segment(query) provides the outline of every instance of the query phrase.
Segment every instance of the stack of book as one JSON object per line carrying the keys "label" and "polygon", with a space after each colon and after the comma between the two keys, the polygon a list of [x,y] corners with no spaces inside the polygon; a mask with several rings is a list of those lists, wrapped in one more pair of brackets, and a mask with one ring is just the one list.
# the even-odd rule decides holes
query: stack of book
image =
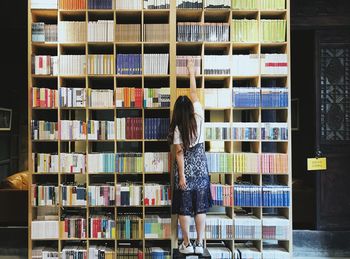
{"label": "stack of book", "polygon": [[148,108],[168,107],[170,107],[170,88],[168,87],[166,88],[144,88],[143,99],[143,107]]}
{"label": "stack of book", "polygon": [[60,21],[58,24],[58,40],[61,44],[62,43],[79,42],[77,43],[85,42],[87,37],[86,28],[86,23],[84,22],[70,21]]}
{"label": "stack of book", "polygon": [[168,42],[169,40],[170,27],[169,24],[144,24],[144,41],[147,42]]}
{"label": "stack of book", "polygon": [[207,8],[216,8],[214,9],[223,8],[230,8],[231,6],[231,0],[205,0],[205,4],[204,7]]}
{"label": "stack of book", "polygon": [[82,76],[86,74],[86,56],[84,55],[60,55],[59,66],[60,75],[67,75],[65,76],[71,75],[78,76],[78,75]]}
{"label": "stack of book", "polygon": [[277,154],[269,153],[262,153],[261,156],[261,173],[266,174],[287,174],[288,172],[288,156],[289,155],[280,153],[282,154],[275,153]]}
{"label": "stack of book", "polygon": [[61,0],[60,3],[60,9],[69,10],[79,10],[86,9],[86,1],[84,0]]}
{"label": "stack of book", "polygon": [[229,108],[231,107],[232,97],[232,90],[228,88],[216,89],[218,88],[206,88],[205,90],[204,88],[205,104],[205,108]]}
{"label": "stack of book", "polygon": [[87,128],[88,138],[90,140],[114,140],[115,138],[115,125],[114,121],[102,121],[90,120],[89,119]]}
{"label": "stack of book", "polygon": [[288,73],[288,58],[287,54],[261,54],[261,74],[264,75],[287,75]]}
{"label": "stack of book", "polygon": [[58,106],[58,99],[59,101],[58,95],[58,91],[54,89],[42,88],[33,87],[32,90],[32,107],[35,108],[39,108],[37,107],[44,108],[57,108]]}
{"label": "stack of book", "polygon": [[171,205],[171,187],[168,185],[164,185],[153,183],[148,183],[144,184],[144,205],[147,206],[158,206]]}
{"label": "stack of book", "polygon": [[232,259],[232,251],[228,248],[223,246],[221,247],[215,247],[209,246],[211,247],[207,247],[208,250],[211,256],[211,259]]}
{"label": "stack of book", "polygon": [[232,222],[232,218],[229,217],[225,215],[209,215],[206,217],[206,221],[205,234],[206,239],[231,239],[232,241],[234,234],[234,230]]}
{"label": "stack of book", "polygon": [[128,215],[122,214],[117,216],[116,225],[116,235],[117,239],[123,239],[127,240],[134,239],[142,239],[143,235],[143,231],[142,218],[138,215]]}
{"label": "stack of book", "polygon": [[55,76],[58,75],[58,58],[57,56],[37,55],[32,57],[32,74],[39,75],[51,75]]}
{"label": "stack of book", "polygon": [[203,28],[202,26],[203,34],[203,41],[214,42],[226,42],[230,41],[229,34],[230,30],[230,26],[229,23],[204,23]]}
{"label": "stack of book", "polygon": [[[246,259],[262,259],[262,256],[260,251],[254,246],[250,243],[246,244],[247,243],[236,243],[235,246],[234,258],[237,259],[241,259],[239,258]],[[277,257],[273,259],[281,258],[285,258],[283,257]],[[265,258],[264,256],[263,258]]]}
{"label": "stack of book", "polygon": [[288,186],[280,185],[265,185],[263,186],[262,187],[262,206],[269,207],[289,207],[290,203],[290,189]]}
{"label": "stack of book", "polygon": [[61,253],[61,258],[64,259],[74,259],[83,258],[87,258],[87,251],[86,247],[81,246],[77,245],[71,246],[64,246]]}
{"label": "stack of book", "polygon": [[141,40],[141,25],[139,24],[116,24],[116,41],[121,42],[140,42]]}
{"label": "stack of book", "polygon": [[34,167],[33,171],[39,173],[57,173],[58,171],[59,166],[58,159],[58,155],[56,154],[42,153],[32,153],[33,167]]}
{"label": "stack of book", "polygon": [[32,120],[31,123],[31,139],[34,140],[57,140],[58,138],[58,124],[57,122],[39,121]]}
{"label": "stack of book", "polygon": [[142,248],[130,247],[128,246],[118,245],[116,252],[116,258],[124,259],[135,258],[143,258],[143,255]]}
{"label": "stack of book", "polygon": [[110,75],[114,73],[114,55],[89,55],[88,58],[88,74],[91,75]]}
{"label": "stack of book", "polygon": [[290,252],[288,252],[285,248],[279,247],[275,245],[265,245],[262,252],[262,257],[265,259],[273,259],[282,258],[286,258],[290,257]]}
{"label": "stack of book", "polygon": [[116,90],[116,107],[120,107],[127,108],[131,107],[142,108],[143,91],[142,88],[127,87],[119,88],[119,86]]}
{"label": "stack of book", "polygon": [[60,123],[60,129],[59,127],[60,133],[60,140],[86,140],[86,136],[87,132],[86,122],[77,120],[61,120]]}
{"label": "stack of book", "polygon": [[37,23],[32,23],[32,42],[57,42],[57,24],[46,24],[43,22],[35,22]]}
{"label": "stack of book", "polygon": [[59,99],[60,107],[85,107],[86,105],[86,89],[84,88],[74,88],[60,87],[59,90]]}
{"label": "stack of book", "polygon": [[233,156],[233,172],[236,173],[249,173],[253,174],[261,172],[260,171],[260,158],[259,154],[253,153],[234,153]]}
{"label": "stack of book", "polygon": [[205,139],[214,141],[215,140],[230,140],[231,138],[231,134],[230,123],[224,122],[218,122],[220,123],[214,122],[206,122],[205,125]]}
{"label": "stack of book", "polygon": [[179,75],[188,75],[187,60],[191,57],[194,62],[194,71],[195,75],[200,75],[201,73],[201,56],[176,56],[176,74]]}
{"label": "stack of book", "polygon": [[89,221],[89,226],[90,233],[89,238],[101,238],[114,239],[116,236],[116,223],[113,216],[111,215],[91,215]]}
{"label": "stack of book", "polygon": [[88,168],[88,172],[91,173],[110,173],[115,172],[115,154],[113,153],[91,153],[89,154],[88,155],[88,161],[89,163]]}
{"label": "stack of book", "polygon": [[117,71],[116,71],[118,75],[140,75],[142,71],[142,62],[141,55],[139,54],[117,54]]}
{"label": "stack of book", "polygon": [[144,172],[147,173],[163,173],[170,172],[170,153],[166,152],[145,152],[144,155],[144,161],[148,161],[144,163]]}
{"label": "stack of book", "polygon": [[280,20],[262,19],[260,22],[260,40],[263,42],[284,42],[286,39],[286,20]]}
{"label": "stack of book", "polygon": [[32,252],[32,258],[35,259],[47,258],[54,259],[59,259],[59,253],[57,249],[56,248],[40,246],[38,247],[33,247]]}
{"label": "stack of book", "polygon": [[202,24],[203,23],[197,22],[178,22],[177,25],[177,41],[180,42],[198,42],[203,41]]}
{"label": "stack of book", "polygon": [[89,87],[88,91],[88,95],[89,107],[92,108],[109,108],[114,107],[114,91],[110,89],[90,89]]}
{"label": "stack of book", "polygon": [[286,8],[286,1],[284,0],[261,0],[260,3],[260,8],[264,10],[274,10],[272,9],[282,10]]}
{"label": "stack of book", "polygon": [[259,33],[258,29],[259,23],[258,25],[258,20],[250,19],[234,19],[232,20],[231,29],[231,38],[233,42],[258,42],[259,38]]}
{"label": "stack of book", "polygon": [[116,123],[117,129],[117,139],[142,139],[143,130],[142,129],[142,122],[143,122],[142,118],[129,117],[127,118],[118,118],[116,119],[117,125]]}
{"label": "stack of book", "polygon": [[58,0],[32,0],[31,3],[31,9],[58,9]]}
{"label": "stack of book", "polygon": [[208,167],[208,169],[210,173],[231,173],[233,169],[233,158],[232,154],[228,153],[222,153],[206,152],[207,161]]}
{"label": "stack of book", "polygon": [[169,118],[145,118],[144,121],[145,125],[143,126],[145,127],[144,132],[144,139],[154,139],[159,140],[166,139],[168,134],[170,121],[169,122]]}
{"label": "stack of book", "polygon": [[31,223],[31,239],[35,240],[36,239],[58,239],[59,237],[59,225],[58,216],[53,216],[58,219],[37,220],[33,220]]}
{"label": "stack of book", "polygon": [[232,55],[232,75],[235,76],[257,76],[259,73],[259,55],[257,54],[250,54],[246,55]]}
{"label": "stack of book", "polygon": [[203,7],[203,1],[201,0],[176,0],[176,7],[180,9],[180,8],[197,9],[202,9]]}
{"label": "stack of book", "polygon": [[235,233],[234,237],[235,239],[246,240],[257,240],[261,239],[262,235],[261,220],[254,216],[246,215],[242,216],[237,214],[234,218],[234,223]]}
{"label": "stack of book", "polygon": [[153,238],[162,239],[166,239],[171,237],[171,217],[168,215],[150,215],[150,214],[145,216],[144,229],[144,234],[146,239],[148,238],[152,239]]}
{"label": "stack of book", "polygon": [[110,0],[88,0],[88,9],[112,9],[113,5],[112,2],[114,1]]}
{"label": "stack of book", "polygon": [[288,124],[286,123],[282,123],[277,122],[273,123],[261,123],[261,139],[264,140],[288,140]]}
{"label": "stack of book", "polygon": [[68,215],[64,214],[61,216],[60,227],[61,231],[60,232],[61,238],[65,239],[70,238],[77,238],[82,239],[87,237],[87,223],[85,218],[81,216],[77,215]]}
{"label": "stack of book", "polygon": [[259,140],[259,123],[249,122],[242,122],[237,123],[236,122],[232,123],[232,140]]}
{"label": "stack of book", "polygon": [[144,59],[144,74],[147,75],[166,75],[168,74],[169,54],[145,54],[143,55]]}
{"label": "stack of book", "polygon": [[161,247],[146,247],[145,250],[145,259],[171,259],[171,253],[170,249],[166,249]]}
{"label": "stack of book", "polygon": [[142,204],[142,185],[139,185],[131,183],[119,183],[117,184],[116,185],[116,205],[119,206],[141,206]]}
{"label": "stack of book", "polygon": [[203,60],[204,64],[204,74],[207,75],[229,75],[231,74],[231,70],[232,64],[231,66],[232,61],[232,57],[229,55],[205,55]]}
{"label": "stack of book", "polygon": [[61,184],[61,202],[62,206],[86,206],[86,187],[81,185],[78,185],[73,183],[69,185],[63,184]]}
{"label": "stack of book", "polygon": [[85,169],[86,161],[85,156],[84,154],[74,153],[60,153],[60,172],[63,173],[85,173]]}
{"label": "stack of book", "polygon": [[89,255],[89,259],[114,259],[115,257],[115,253],[114,248],[112,248],[102,245],[98,245],[89,244],[89,249],[88,251]]}
{"label": "stack of book", "polygon": [[263,216],[262,223],[262,231],[263,239],[268,240],[288,240],[289,238],[289,220],[286,218],[279,216]]}
{"label": "stack of book", "polygon": [[217,184],[212,183],[210,186],[213,201],[213,205],[217,206],[221,206],[232,207],[233,203],[233,189],[231,185],[227,185]]}
{"label": "stack of book", "polygon": [[58,187],[54,185],[47,185],[49,184],[42,185],[36,184],[32,184],[32,191],[31,195],[32,203],[33,206],[51,206],[58,205],[59,203]]}
{"label": "stack of book", "polygon": [[265,108],[282,107],[288,107],[288,89],[286,88],[280,88],[264,87],[262,88],[261,89],[261,107]]}
{"label": "stack of book", "polygon": [[142,0],[116,0],[116,9],[142,9]]}
{"label": "stack of book", "polygon": [[262,206],[262,196],[261,187],[257,185],[255,185],[248,183],[242,183],[244,184],[239,183],[235,183],[234,188],[234,206],[249,207],[255,207]]}
{"label": "stack of book", "polygon": [[245,108],[256,107],[256,108],[260,107],[260,89],[255,87],[234,87],[233,90],[233,95],[232,97],[233,101],[232,103],[233,107],[241,108]]}
{"label": "stack of book", "polygon": [[[232,0],[232,7],[233,9],[244,10],[254,10],[258,9],[258,0]],[[271,0],[273,1],[275,0]]]}
{"label": "stack of book", "polygon": [[114,40],[114,21],[112,20],[100,20],[96,21],[89,21],[88,24],[88,36],[87,38],[88,42],[113,42]]}
{"label": "stack of book", "polygon": [[92,206],[113,206],[115,205],[116,195],[115,186],[105,184],[101,184],[99,185],[92,185],[88,186],[88,197],[89,205]]}
{"label": "stack of book", "polygon": [[116,156],[116,172],[121,173],[141,173],[142,171],[143,166],[142,159],[142,153],[117,153]]}

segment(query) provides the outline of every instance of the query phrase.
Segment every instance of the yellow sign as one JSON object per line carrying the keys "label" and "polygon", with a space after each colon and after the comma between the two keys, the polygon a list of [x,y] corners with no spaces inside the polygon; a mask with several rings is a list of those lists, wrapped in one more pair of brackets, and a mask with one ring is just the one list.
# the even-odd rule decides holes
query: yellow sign
{"label": "yellow sign", "polygon": [[307,169],[308,171],[325,170],[327,169],[327,160],[324,156],[323,158],[308,158],[307,161]]}

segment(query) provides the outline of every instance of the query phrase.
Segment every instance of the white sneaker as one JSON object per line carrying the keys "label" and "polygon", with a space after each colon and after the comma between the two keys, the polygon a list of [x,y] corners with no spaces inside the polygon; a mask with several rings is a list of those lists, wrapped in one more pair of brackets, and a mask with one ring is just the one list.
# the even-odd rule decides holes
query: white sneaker
{"label": "white sneaker", "polygon": [[204,252],[203,244],[201,243],[194,242],[194,253],[197,254],[203,254]]}
{"label": "white sneaker", "polygon": [[186,246],[184,242],[183,241],[179,247],[179,252],[185,254],[193,254],[194,252],[193,246],[192,245],[190,241],[188,245]]}

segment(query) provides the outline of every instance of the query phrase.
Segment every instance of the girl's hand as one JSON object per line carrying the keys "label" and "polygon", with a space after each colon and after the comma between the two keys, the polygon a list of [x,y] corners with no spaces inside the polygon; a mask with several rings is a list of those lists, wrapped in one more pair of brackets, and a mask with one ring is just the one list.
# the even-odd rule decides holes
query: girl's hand
{"label": "girl's hand", "polygon": [[179,188],[183,190],[185,190],[187,188],[186,179],[184,175],[180,175],[179,178]]}
{"label": "girl's hand", "polygon": [[195,71],[194,65],[194,61],[192,57],[188,57],[187,62],[187,68],[188,70],[190,75],[194,75]]}

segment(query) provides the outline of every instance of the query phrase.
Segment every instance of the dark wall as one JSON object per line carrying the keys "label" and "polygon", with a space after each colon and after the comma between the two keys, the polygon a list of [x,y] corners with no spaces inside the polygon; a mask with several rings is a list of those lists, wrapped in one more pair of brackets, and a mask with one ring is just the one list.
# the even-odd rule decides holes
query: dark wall
{"label": "dark wall", "polygon": [[0,29],[2,33],[1,48],[2,63],[0,73],[2,79],[1,84],[0,103],[0,107],[4,107],[12,109],[12,127],[11,131],[4,131],[0,132],[0,181],[8,175],[26,169],[26,165],[27,141],[23,141],[27,138],[27,1],[1,1],[0,7],[2,11],[0,18]]}

